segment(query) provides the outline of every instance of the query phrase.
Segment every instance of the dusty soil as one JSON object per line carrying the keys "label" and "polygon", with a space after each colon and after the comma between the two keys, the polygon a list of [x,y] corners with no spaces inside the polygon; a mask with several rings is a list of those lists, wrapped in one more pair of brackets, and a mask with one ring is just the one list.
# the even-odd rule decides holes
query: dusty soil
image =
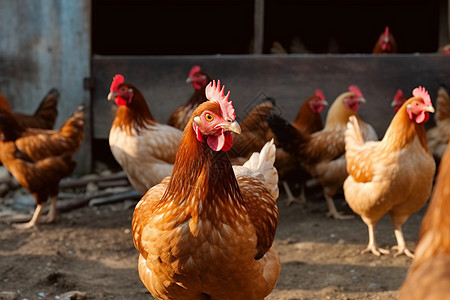
{"label": "dusty soil", "polygon": [[[57,224],[41,225],[38,229],[18,230],[4,222],[0,222],[0,292],[12,292],[20,299],[59,299],[62,293],[76,290],[86,293],[86,299],[110,299],[127,300],[153,299],[138,279],[137,268],[138,253],[132,243],[130,227],[132,214],[136,200],[126,200],[118,203],[92,207],[87,206],[61,214]],[[294,204],[288,208],[283,192],[279,199],[280,219],[274,246],[281,256],[282,270],[276,288],[267,299],[395,299],[411,261],[406,255],[394,258],[392,254],[380,257],[369,254],[361,255],[360,251],[365,248],[368,240],[366,227],[357,215],[353,220],[333,220],[325,217],[326,205],[322,197],[309,196],[307,205]],[[404,234],[410,249],[414,249],[425,207],[420,212],[412,216],[404,226]],[[376,228],[376,235],[380,245],[387,248],[396,244],[389,218],[384,216]],[[351,214],[341,195],[336,201],[338,207]],[[15,299],[4,294],[0,299]]]}

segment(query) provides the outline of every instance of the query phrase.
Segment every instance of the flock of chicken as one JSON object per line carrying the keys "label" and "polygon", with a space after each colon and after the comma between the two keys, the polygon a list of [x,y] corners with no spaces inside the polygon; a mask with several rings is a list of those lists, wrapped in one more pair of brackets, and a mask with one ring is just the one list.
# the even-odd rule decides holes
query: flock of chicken
{"label": "flock of chicken", "polygon": [[[431,195],[436,172],[436,162],[441,165],[431,203],[426,214],[412,267],[399,295],[401,299],[413,299],[414,288],[417,282],[433,290],[434,276],[450,278],[448,271],[438,265],[449,260],[449,222],[446,217],[449,196],[450,150],[446,152],[450,130],[450,98],[444,86],[439,89],[437,99],[436,126],[426,132],[424,124],[435,110],[428,92],[422,87],[415,88],[408,99],[399,89],[392,104],[396,112],[383,138],[379,140],[373,128],[358,116],[359,105],[366,102],[358,86],[352,85],[330,104],[324,124],[319,113],[329,104],[320,90],[304,101],[294,121],[288,122],[275,113],[275,101],[269,97],[258,105],[238,124],[230,97],[219,81],[214,81],[196,65],[191,70],[187,81],[193,85],[194,92],[190,99],[174,111],[165,125],[153,118],[141,91],[119,74],[114,76],[108,97],[119,106],[109,134],[109,142],[112,153],[127,175],[132,186],[144,195],[135,208],[132,221],[133,242],[140,253],[138,267],[141,280],[154,297],[161,299],[263,299],[274,289],[281,269],[280,258],[272,246],[278,223],[277,201],[279,183],[283,186],[290,202],[305,201],[303,192],[299,201],[292,196],[289,185],[314,180],[321,186],[329,209],[328,215],[340,220],[352,217],[338,212],[332,198],[342,188],[349,207],[368,225],[369,245],[361,253],[370,252],[377,256],[390,252],[377,246],[374,231],[375,224],[389,212],[397,241],[396,254],[415,255],[406,247],[401,228],[409,216],[423,207]],[[78,108],[59,130],[52,130],[57,114],[58,91],[51,90],[33,116],[14,113],[5,98],[0,95],[0,161],[35,198],[37,207],[29,223],[14,225],[20,228],[30,228],[41,222],[55,221],[59,181],[70,174],[76,166],[72,156],[82,143],[84,130],[83,107]],[[49,197],[52,202],[46,217],[40,215]],[[447,284],[434,292],[448,294],[450,288]],[[422,296],[416,299],[439,299]]]}
{"label": "flock of chicken", "polygon": [[[390,214],[397,240],[396,255],[415,256],[406,246],[401,227],[409,216],[424,206],[430,196],[436,169],[433,153],[438,160],[447,143],[450,130],[444,116],[450,101],[445,88],[439,89],[438,100],[437,126],[426,133],[424,124],[435,110],[428,92],[422,86],[415,89],[407,100],[399,90],[391,104],[397,111],[383,139],[379,140],[373,128],[358,116],[359,105],[366,101],[358,87],[353,85],[335,99],[328,110],[324,125],[319,114],[328,104],[320,90],[305,101],[292,124],[274,113],[275,100],[268,98],[258,105],[238,124],[235,117],[234,109],[223,87],[195,65],[186,80],[194,86],[194,94],[186,103],[175,110],[169,119],[169,125],[158,123],[152,116],[141,93],[121,75],[114,76],[108,97],[119,106],[109,137],[112,152],[127,174],[133,186],[145,194],[137,205],[133,216],[132,227],[134,244],[139,251],[139,275],[146,287],[158,299],[263,299],[275,286],[280,270],[280,259],[271,247],[278,222],[277,199],[279,178],[289,195],[289,184],[295,181],[316,180],[322,187],[329,209],[328,215],[338,219],[350,218],[337,211],[332,197],[343,187],[346,201],[353,211],[367,224],[369,231],[369,244],[363,252],[370,252],[378,256],[390,252],[377,246],[373,228],[384,214]],[[441,150],[430,151],[428,144],[440,143]]]}

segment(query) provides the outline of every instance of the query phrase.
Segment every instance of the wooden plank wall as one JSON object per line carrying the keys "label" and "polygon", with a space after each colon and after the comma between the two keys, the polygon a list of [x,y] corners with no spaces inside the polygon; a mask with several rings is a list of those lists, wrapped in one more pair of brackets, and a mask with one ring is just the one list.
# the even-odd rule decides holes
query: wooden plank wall
{"label": "wooden plank wall", "polygon": [[[90,66],[91,48],[90,43],[91,21],[91,0],[64,1],[60,0],[0,0],[0,91],[10,102],[12,109],[27,113],[33,113],[46,93],[52,88],[57,88],[60,93],[60,100],[58,106],[59,114],[55,128],[59,128],[70,115],[77,106],[83,103],[88,107],[90,106],[90,91],[83,89],[83,79],[90,76]],[[76,173],[84,173],[91,169],[90,130],[89,125],[86,131],[85,142],[75,157],[78,162]],[[91,123],[87,114],[87,125]]]}
{"label": "wooden plank wall", "polygon": [[[220,79],[230,93],[238,118],[242,119],[258,100],[268,95],[276,98],[280,113],[288,120],[293,120],[304,100],[315,92],[316,88],[321,88],[328,102],[332,103],[339,94],[347,90],[348,85],[358,84],[368,103],[361,105],[359,113],[362,118],[372,124],[381,138],[394,114],[390,104],[397,89],[402,88],[407,95],[411,95],[411,91],[420,84],[429,90],[433,102],[440,84],[450,85],[450,57],[439,54],[409,54],[404,55],[273,55],[237,56],[233,55],[207,56],[133,57],[108,57],[96,56],[93,60],[93,75],[96,81],[96,87],[93,98],[93,131],[95,139],[106,139],[113,119],[115,104],[106,99],[113,76],[117,73],[123,74],[126,80],[136,85],[146,98],[151,111],[157,120],[164,123],[175,108],[186,101],[192,92],[192,87],[185,80],[191,67],[197,63],[214,79]],[[325,118],[327,109],[322,112]]]}

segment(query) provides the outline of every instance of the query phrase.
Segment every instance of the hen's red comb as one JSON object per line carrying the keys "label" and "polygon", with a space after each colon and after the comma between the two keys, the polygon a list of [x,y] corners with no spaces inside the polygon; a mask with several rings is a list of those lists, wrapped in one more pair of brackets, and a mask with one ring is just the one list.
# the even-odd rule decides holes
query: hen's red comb
{"label": "hen's red comb", "polygon": [[316,89],[315,91],[315,95],[321,99],[321,100],[325,100],[324,94],[323,93],[320,89]]}
{"label": "hen's red comb", "polygon": [[116,74],[113,78],[112,84],[111,84],[110,88],[110,92],[118,91],[117,90],[119,85],[124,82],[124,77],[120,74]]}
{"label": "hen's red comb", "polygon": [[350,85],[352,86],[349,86],[349,91],[355,93],[357,97],[358,97],[362,98],[363,96],[363,95],[358,86],[354,85]]}
{"label": "hen's red comb", "polygon": [[200,66],[196,65],[192,67],[189,73],[189,76],[187,77],[193,77],[193,75],[201,71],[201,70]]}
{"label": "hen's red comb", "polygon": [[387,25],[385,28],[385,33],[384,34],[385,36],[389,36],[389,28]]}
{"label": "hen's red comb", "polygon": [[225,96],[224,91],[225,85],[220,89],[220,80],[217,81],[217,85],[214,80],[208,84],[205,89],[205,94],[208,100],[216,103],[220,105],[221,110],[222,114],[225,119],[231,119],[233,122],[235,119],[235,111],[232,105],[231,101],[229,102],[230,91]]}
{"label": "hen's red comb", "polygon": [[404,95],[402,90],[400,89],[398,89],[394,97],[395,100],[399,100]]}
{"label": "hen's red comb", "polygon": [[422,98],[424,101],[426,105],[432,105],[431,99],[428,92],[424,87],[420,86],[416,88],[412,91],[413,96],[415,97]]}

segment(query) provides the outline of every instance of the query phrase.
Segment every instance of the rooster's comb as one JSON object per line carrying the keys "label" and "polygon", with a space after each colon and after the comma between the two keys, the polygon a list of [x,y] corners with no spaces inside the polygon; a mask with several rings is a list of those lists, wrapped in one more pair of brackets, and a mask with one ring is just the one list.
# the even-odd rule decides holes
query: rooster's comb
{"label": "rooster's comb", "polygon": [[321,100],[325,100],[324,94],[323,93],[320,89],[316,89],[315,91],[315,95],[321,99]]}
{"label": "rooster's comb", "polygon": [[358,86],[354,85],[350,85],[352,86],[349,86],[348,90],[351,92],[355,93],[357,97],[358,97],[362,98],[363,96],[363,95]]}
{"label": "rooster's comb", "polygon": [[402,89],[398,89],[394,97],[395,100],[397,100],[404,96]]}
{"label": "rooster's comb", "polygon": [[385,36],[389,36],[389,28],[387,25],[385,28],[385,33],[384,34]]}
{"label": "rooster's comb", "polygon": [[187,77],[191,77],[195,74],[201,71],[201,70],[200,66],[196,65],[192,67],[189,73],[189,76]]}
{"label": "rooster's comb", "polygon": [[420,86],[416,88],[412,91],[413,96],[415,97],[422,98],[424,101],[426,105],[432,105],[431,99],[428,92],[424,87]]}
{"label": "rooster's comb", "polygon": [[112,84],[111,84],[110,88],[110,92],[118,91],[117,90],[119,85],[124,82],[124,77],[120,74],[116,74],[113,78]]}
{"label": "rooster's comb", "polygon": [[208,84],[205,89],[205,94],[208,100],[216,103],[220,105],[221,110],[222,114],[225,119],[231,119],[233,122],[235,119],[235,111],[232,105],[232,101],[228,101],[230,95],[229,91],[225,96],[224,91],[225,86],[220,87],[220,80],[217,81],[217,85],[214,80]]}

